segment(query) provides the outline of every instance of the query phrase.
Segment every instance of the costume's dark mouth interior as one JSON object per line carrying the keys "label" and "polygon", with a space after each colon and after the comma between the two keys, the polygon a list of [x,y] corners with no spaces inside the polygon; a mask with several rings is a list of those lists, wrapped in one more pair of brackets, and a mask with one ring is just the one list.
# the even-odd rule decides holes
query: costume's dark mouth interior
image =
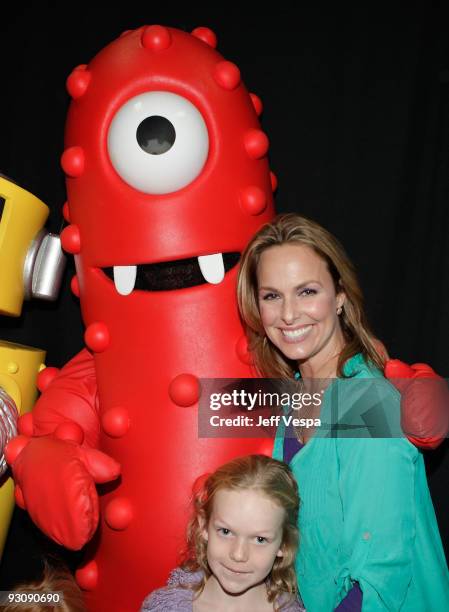
{"label": "costume's dark mouth interior", "polygon": [[[137,272],[134,290],[151,291],[163,291],[187,288],[204,284],[208,282],[204,277],[202,273],[198,261],[198,257],[165,262],[149,264],[141,264],[137,265]],[[222,253],[225,273],[236,266],[240,258],[240,253],[236,252]],[[114,282],[114,276],[113,267],[101,268],[105,274]]]}

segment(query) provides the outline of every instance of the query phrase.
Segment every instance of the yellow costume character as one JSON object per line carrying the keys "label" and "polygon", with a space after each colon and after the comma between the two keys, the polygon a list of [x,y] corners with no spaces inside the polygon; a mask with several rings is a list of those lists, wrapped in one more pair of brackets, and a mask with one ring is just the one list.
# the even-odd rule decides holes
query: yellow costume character
{"label": "yellow costume character", "polygon": [[[64,257],[61,251],[59,237],[42,230],[50,210],[43,202],[5,177],[0,174],[0,314],[19,317],[24,299],[35,297],[52,300],[57,298],[64,265]],[[7,468],[3,453],[5,444],[17,434],[17,424],[18,416],[30,411],[35,401],[37,392],[36,383],[37,374],[44,366],[45,351],[0,340],[0,559],[2,554],[14,505],[13,482],[6,472]]]}

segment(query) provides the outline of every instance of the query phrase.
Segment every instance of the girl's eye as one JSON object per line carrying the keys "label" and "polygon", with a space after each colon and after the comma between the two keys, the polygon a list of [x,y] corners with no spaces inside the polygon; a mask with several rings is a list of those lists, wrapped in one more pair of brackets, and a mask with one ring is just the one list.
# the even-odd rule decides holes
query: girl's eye
{"label": "girl's eye", "polygon": [[219,527],[218,532],[225,536],[230,534],[230,530],[227,528],[220,528]]}
{"label": "girl's eye", "polygon": [[266,538],[261,536],[257,536],[256,540],[258,544],[263,544],[267,542],[267,539]]}

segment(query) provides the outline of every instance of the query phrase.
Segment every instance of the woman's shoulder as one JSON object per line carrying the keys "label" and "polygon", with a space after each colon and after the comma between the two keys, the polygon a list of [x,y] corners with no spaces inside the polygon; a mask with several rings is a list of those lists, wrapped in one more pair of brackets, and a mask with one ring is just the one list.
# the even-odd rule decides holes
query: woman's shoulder
{"label": "woman's shoulder", "polygon": [[365,358],[360,352],[353,356],[344,364],[343,371],[343,377],[337,379],[337,385],[340,389],[347,390],[355,389],[359,391],[364,388],[381,392],[383,397],[387,397],[392,401],[400,402],[400,395],[396,388],[391,384],[380,369],[374,364],[365,359]]}
{"label": "woman's shoulder", "polygon": [[373,363],[367,360],[362,353],[356,353],[345,362],[343,368],[343,375],[347,378],[360,378],[385,379],[382,371]]}
{"label": "woman's shoulder", "polygon": [[338,428],[338,438],[403,438],[400,420],[400,395],[396,388],[384,377],[382,372],[374,365],[367,362],[361,354],[356,354],[347,361],[344,368],[344,377],[337,379],[333,385],[327,399],[330,400],[328,410],[334,431]]}
{"label": "woman's shoulder", "polygon": [[141,608],[141,612],[171,612],[174,610],[181,612],[192,612],[192,604],[194,593],[192,587],[201,581],[204,575],[202,571],[194,572],[185,570],[181,568],[177,568],[171,572],[167,582],[167,586],[156,590],[146,597]]}

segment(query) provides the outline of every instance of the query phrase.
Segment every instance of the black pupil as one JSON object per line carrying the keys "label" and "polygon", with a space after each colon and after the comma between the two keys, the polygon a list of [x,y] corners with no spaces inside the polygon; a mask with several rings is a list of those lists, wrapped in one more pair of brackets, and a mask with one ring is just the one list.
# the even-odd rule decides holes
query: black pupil
{"label": "black pupil", "polygon": [[165,118],[160,116],[150,116],[140,123],[137,129],[136,136],[139,146],[147,153],[153,155],[159,155],[167,152],[174,144],[176,137],[176,133],[172,123]]}

